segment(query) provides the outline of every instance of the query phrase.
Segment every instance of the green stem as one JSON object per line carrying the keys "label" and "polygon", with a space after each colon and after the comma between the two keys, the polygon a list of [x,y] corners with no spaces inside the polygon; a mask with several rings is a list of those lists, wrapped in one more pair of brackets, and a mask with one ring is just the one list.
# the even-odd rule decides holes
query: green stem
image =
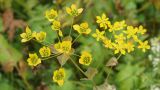
{"label": "green stem", "polygon": [[94,80],[92,80],[93,86],[94,86],[96,90],[98,90],[98,89]]}
{"label": "green stem", "polygon": [[[88,79],[88,77],[82,69],[71,59],[73,58],[70,58],[71,62],[83,73]],[[96,84],[92,78],[91,82],[92,81],[94,87],[95,85],[96,90],[97,90]]]}
{"label": "green stem", "polygon": [[121,53],[117,58],[116,60],[118,61],[118,60],[122,55]]}
{"label": "green stem", "polygon": [[69,31],[69,36],[71,36],[72,29],[74,20],[74,16],[72,19],[70,32]]}
{"label": "green stem", "polygon": [[81,57],[82,56],[75,54],[71,54],[75,56]]}
{"label": "green stem", "polygon": [[[26,79],[24,75],[21,73],[22,74],[18,74],[21,76],[22,80],[26,86],[27,90],[32,90],[32,87]],[[20,73],[20,68],[19,70],[18,66],[15,66],[16,70]]]}
{"label": "green stem", "polygon": [[72,58],[70,58],[71,61],[76,67],[78,69],[87,77],[88,77],[82,69],[76,64]]}
{"label": "green stem", "polygon": [[61,42],[61,40],[59,36],[58,31],[56,31],[56,32],[59,42]]}
{"label": "green stem", "polygon": [[74,40],[72,43],[73,44],[81,35],[80,33]]}
{"label": "green stem", "polygon": [[32,88],[26,79],[26,77],[25,79],[22,75],[22,79],[26,86],[27,86],[28,90],[32,90]]}
{"label": "green stem", "polygon": [[48,45],[47,45],[41,42],[36,41],[38,40],[32,39],[35,41],[40,44],[44,46],[50,46]]}
{"label": "green stem", "polygon": [[62,55],[60,54],[62,53],[58,54],[48,57],[41,59],[42,60],[46,60],[57,56]]}

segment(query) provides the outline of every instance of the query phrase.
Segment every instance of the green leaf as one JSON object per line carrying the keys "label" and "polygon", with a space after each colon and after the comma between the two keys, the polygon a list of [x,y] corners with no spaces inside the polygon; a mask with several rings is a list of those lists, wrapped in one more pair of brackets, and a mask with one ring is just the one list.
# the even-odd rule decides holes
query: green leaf
{"label": "green leaf", "polygon": [[6,72],[12,72],[13,71],[13,67],[16,66],[17,62],[22,59],[22,54],[19,52],[8,43],[6,39],[5,41],[5,39],[0,33],[0,62],[2,65],[3,70]]}
{"label": "green leaf", "polygon": [[0,33],[0,63],[2,63],[2,64],[7,62],[10,61],[14,63],[14,65],[20,60],[22,59],[22,54],[12,47],[2,35]]}
{"label": "green leaf", "polygon": [[136,89],[138,84],[139,78],[140,80],[139,76],[144,70],[144,68],[139,66],[138,64],[134,65],[129,64],[125,65],[122,64],[120,68],[118,69],[120,69],[119,73],[116,74],[116,76],[115,80],[118,86],[119,90],[129,90]]}

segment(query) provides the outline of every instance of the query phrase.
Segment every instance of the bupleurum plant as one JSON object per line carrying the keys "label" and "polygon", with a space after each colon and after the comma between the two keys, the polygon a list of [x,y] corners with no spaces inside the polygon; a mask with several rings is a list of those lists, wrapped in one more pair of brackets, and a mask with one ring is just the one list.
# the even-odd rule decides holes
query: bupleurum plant
{"label": "bupleurum plant", "polygon": [[[58,70],[53,71],[53,81],[57,83],[58,83],[59,86],[63,86],[66,73],[65,75],[65,68],[62,66],[68,61],[66,60],[71,60],[72,63],[90,80],[92,79],[89,74],[90,71],[88,71],[84,72],[79,66],[70,56],[74,55],[79,57],[79,64],[86,65],[84,66],[89,66],[93,60],[92,61],[92,56],[90,52],[85,50],[81,52],[81,55],[76,54],[74,49],[72,46],[73,44],[77,39],[79,37],[82,35],[90,35],[92,31],[87,22],[83,22],[78,24],[73,24],[73,20],[83,12],[83,8],[79,8],[74,4],[72,4],[71,7],[66,7],[66,13],[72,17],[72,21],[71,28],[68,34],[68,36],[64,36],[62,31],[61,28],[61,23],[59,19],[57,18],[58,14],[57,10],[53,9],[47,10],[45,14],[46,19],[51,23],[51,27],[54,32],[52,32],[57,34],[58,42],[49,45],[45,45],[39,49],[39,54],[35,53],[29,53],[29,57],[27,60],[29,66],[34,67],[35,67],[43,62],[43,60],[51,58],[56,57],[61,66]],[[102,42],[106,48],[112,49],[114,52],[114,54],[119,54],[119,57],[117,57],[117,61],[119,59],[121,55],[125,55],[127,53],[133,52],[136,48],[140,48],[145,53],[146,49],[150,49],[150,46],[148,45],[148,41],[144,41],[140,40],[140,37],[146,33],[146,29],[143,28],[143,26],[136,27],[130,26],[127,25],[124,20],[111,23],[105,14],[102,14],[102,16],[98,16],[96,17],[96,21],[101,30],[97,29],[96,28],[96,32],[91,35],[92,36],[98,41]],[[32,31],[27,25],[25,33],[20,34],[20,35],[22,39],[21,42],[24,43],[29,41],[32,40],[39,42],[41,44],[43,43],[47,35],[46,32],[40,31],[42,32],[32,32]],[[72,39],[72,30],[74,30],[79,34],[73,41]],[[107,35],[108,31],[112,35]],[[92,69],[87,69],[90,70]]]}

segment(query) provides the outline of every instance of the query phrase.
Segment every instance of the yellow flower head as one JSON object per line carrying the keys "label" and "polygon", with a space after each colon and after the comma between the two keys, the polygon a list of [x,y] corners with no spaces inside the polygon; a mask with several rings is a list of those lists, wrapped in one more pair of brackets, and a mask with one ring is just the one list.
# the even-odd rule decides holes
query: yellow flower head
{"label": "yellow flower head", "polygon": [[69,53],[71,50],[71,45],[72,45],[71,41],[62,41],[61,45],[62,47],[61,48],[63,53]]}
{"label": "yellow flower head", "polygon": [[107,26],[110,26],[111,24],[108,17],[107,19],[105,14],[102,14],[102,17],[98,16],[96,17],[97,21],[96,21],[100,26],[102,28],[107,29]]}
{"label": "yellow flower head", "polygon": [[92,57],[90,53],[86,51],[83,51],[80,57],[79,62],[80,64],[87,65],[87,66],[90,65],[91,61],[92,61]]}
{"label": "yellow flower head", "polygon": [[123,43],[126,38],[124,37],[123,33],[122,33],[118,35],[114,35],[115,39],[115,42],[119,43]]}
{"label": "yellow flower head", "polygon": [[63,34],[61,30],[58,30],[58,35],[62,37],[63,37]]}
{"label": "yellow flower head", "polygon": [[121,43],[122,44],[118,43],[116,44],[114,43],[112,44],[114,48],[115,49],[114,54],[120,53],[125,55],[126,51],[125,50],[125,45]]}
{"label": "yellow flower head", "polygon": [[103,41],[105,47],[108,48],[112,49],[113,47],[111,40],[110,40],[107,38],[106,37]]}
{"label": "yellow flower head", "polygon": [[46,36],[46,32],[40,31],[40,32],[35,34],[35,37],[37,41],[42,42],[45,40]]}
{"label": "yellow flower head", "polygon": [[91,30],[88,26],[88,23],[84,22],[86,23],[81,23],[80,25],[76,24],[77,25],[73,25],[74,30],[75,30],[80,34],[88,34],[92,31]]}
{"label": "yellow flower head", "polygon": [[83,10],[83,8],[79,8],[78,10],[75,4],[72,4],[70,8],[68,7],[66,7],[66,11],[69,15],[73,16],[77,16],[81,14]]}
{"label": "yellow flower head", "polygon": [[145,42],[140,41],[139,44],[138,48],[141,48],[144,53],[146,50],[146,49],[150,49],[150,46],[148,45],[148,41],[143,41]]}
{"label": "yellow flower head", "polygon": [[60,21],[58,21],[54,20],[51,27],[52,29],[53,30],[58,31],[58,35],[62,37],[63,35],[62,31],[60,30],[61,26],[61,25]]}
{"label": "yellow flower head", "polygon": [[43,57],[49,57],[51,55],[51,51],[49,47],[42,46],[44,47],[40,48],[39,52],[42,58]]}
{"label": "yellow flower head", "polygon": [[45,14],[45,17],[50,21],[54,21],[55,19],[58,15],[56,10],[52,9],[51,10],[47,10]]}
{"label": "yellow flower head", "polygon": [[36,53],[32,54],[29,54],[29,58],[27,59],[28,65],[32,66],[36,66],[41,63],[41,59],[39,58],[38,57]]}
{"label": "yellow flower head", "polygon": [[146,29],[144,29],[142,25],[140,25],[137,32],[138,33],[142,34],[142,35],[146,33]]}
{"label": "yellow flower head", "polygon": [[131,51],[134,51],[134,44],[130,41],[126,43],[125,46],[129,54]]}
{"label": "yellow flower head", "polygon": [[104,39],[104,35],[105,31],[100,32],[97,28],[96,30],[96,33],[92,34],[93,37],[96,38],[96,39],[98,42],[101,38],[103,40]]}
{"label": "yellow flower head", "polygon": [[54,43],[54,47],[58,52],[62,52],[61,46],[62,48],[61,43],[62,42],[59,42],[55,44]]}
{"label": "yellow flower head", "polygon": [[61,25],[60,22],[55,20],[56,21],[53,21],[51,28],[54,30],[60,30]]}
{"label": "yellow flower head", "polygon": [[26,32],[21,34],[20,35],[22,39],[21,42],[26,42],[32,39],[34,36],[29,27],[27,25],[26,30]]}
{"label": "yellow flower head", "polygon": [[71,41],[63,41],[61,42],[60,42],[54,45],[54,47],[58,52],[63,53],[69,54],[71,50],[71,45],[72,45]]}
{"label": "yellow flower head", "polygon": [[62,68],[60,68],[60,69],[53,72],[53,81],[58,83],[59,86],[62,86],[64,83],[65,74],[65,70]]}
{"label": "yellow flower head", "polygon": [[117,31],[122,29],[126,27],[127,26],[124,20],[123,21],[119,21],[115,22],[112,26],[111,25],[109,31],[112,32],[113,31]]}
{"label": "yellow flower head", "polygon": [[138,29],[133,27],[134,26],[127,26],[127,31],[125,31],[123,32],[127,34],[127,38],[132,38],[130,37],[137,38],[137,34],[136,36],[137,32]]}

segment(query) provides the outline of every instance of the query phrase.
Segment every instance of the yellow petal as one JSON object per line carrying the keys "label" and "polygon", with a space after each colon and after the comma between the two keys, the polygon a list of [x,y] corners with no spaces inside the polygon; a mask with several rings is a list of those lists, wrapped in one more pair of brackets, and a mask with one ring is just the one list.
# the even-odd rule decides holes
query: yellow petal
{"label": "yellow petal", "polygon": [[106,19],[106,15],[103,13],[102,15],[102,19]]}
{"label": "yellow petal", "polygon": [[78,8],[78,12],[79,14],[82,13],[83,9],[84,8],[80,8],[79,10]]}
{"label": "yellow petal", "polygon": [[91,31],[91,29],[87,29],[86,34],[89,34]]}
{"label": "yellow petal", "polygon": [[31,33],[31,31],[29,27],[27,25],[26,29],[26,33]]}
{"label": "yellow petal", "polygon": [[102,18],[100,16],[96,16],[96,19],[100,20]]}
{"label": "yellow petal", "polygon": [[71,14],[71,9],[68,7],[66,7],[66,12],[69,14]]}
{"label": "yellow petal", "polygon": [[82,59],[79,59],[79,63],[81,64],[85,64],[84,63]]}
{"label": "yellow petal", "polygon": [[115,54],[119,53],[119,51],[117,50],[115,50],[114,53]]}
{"label": "yellow petal", "polygon": [[58,80],[57,82],[59,86],[62,86],[64,84],[64,80]]}
{"label": "yellow petal", "polygon": [[91,35],[96,38],[98,36],[95,34],[95,33]]}
{"label": "yellow petal", "polygon": [[20,35],[21,38],[26,38],[26,33],[23,33],[21,34]]}
{"label": "yellow petal", "polygon": [[75,25],[73,25],[74,30],[80,31],[78,30],[80,30],[80,26],[77,24]]}
{"label": "yellow petal", "polygon": [[28,41],[29,40],[23,39],[20,41],[23,43]]}
{"label": "yellow petal", "polygon": [[59,36],[63,37],[63,35],[61,30],[58,31]]}
{"label": "yellow petal", "polygon": [[72,4],[71,7],[72,10],[76,9],[76,5],[74,4]]}
{"label": "yellow petal", "polygon": [[32,35],[32,37],[36,37],[37,33],[35,32],[33,32]]}

